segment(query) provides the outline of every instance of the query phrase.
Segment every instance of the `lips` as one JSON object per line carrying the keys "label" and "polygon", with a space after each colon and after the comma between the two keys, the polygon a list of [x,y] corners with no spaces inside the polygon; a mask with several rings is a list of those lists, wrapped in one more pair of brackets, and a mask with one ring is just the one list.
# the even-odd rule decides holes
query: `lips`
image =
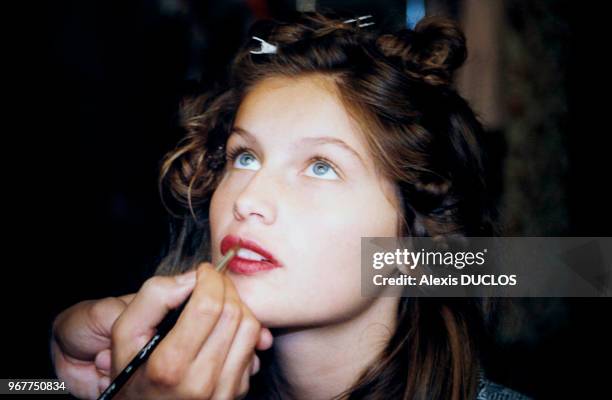
{"label": "lips", "polygon": [[[220,246],[221,252],[223,256],[232,246],[239,245],[241,249],[245,249],[255,253],[266,259],[261,261],[244,258],[240,255],[234,256],[228,265],[228,269],[233,272],[239,274],[244,274],[248,275],[263,271],[281,267],[280,262],[268,251],[255,242],[251,240],[234,235],[227,235],[222,239]],[[246,256],[246,254],[241,255]]]}

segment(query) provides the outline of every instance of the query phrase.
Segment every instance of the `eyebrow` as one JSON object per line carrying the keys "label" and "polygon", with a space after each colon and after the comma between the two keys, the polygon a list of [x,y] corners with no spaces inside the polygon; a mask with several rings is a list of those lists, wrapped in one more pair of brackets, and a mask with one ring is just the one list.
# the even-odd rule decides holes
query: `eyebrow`
{"label": "eyebrow", "polygon": [[[324,144],[329,144],[336,145],[351,153],[353,155],[365,166],[365,163],[361,156],[350,146],[340,139],[334,137],[326,136],[322,136],[320,137],[310,137],[304,138],[300,140],[301,143]],[[257,138],[251,133],[245,129],[235,126],[231,129],[231,133],[235,133],[242,137],[246,140],[250,142],[257,142]]]}

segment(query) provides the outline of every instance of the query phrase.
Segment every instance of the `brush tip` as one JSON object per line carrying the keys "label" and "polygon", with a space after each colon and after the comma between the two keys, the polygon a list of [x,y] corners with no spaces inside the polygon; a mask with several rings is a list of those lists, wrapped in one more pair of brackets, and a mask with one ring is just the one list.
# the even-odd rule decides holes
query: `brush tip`
{"label": "brush tip", "polygon": [[240,247],[238,244],[233,246],[226,252],[218,266],[216,268],[217,271],[223,272],[226,267],[231,259],[236,255]]}
{"label": "brush tip", "polygon": [[236,255],[241,246],[237,245],[234,245],[226,252],[225,257],[229,257],[230,258]]}

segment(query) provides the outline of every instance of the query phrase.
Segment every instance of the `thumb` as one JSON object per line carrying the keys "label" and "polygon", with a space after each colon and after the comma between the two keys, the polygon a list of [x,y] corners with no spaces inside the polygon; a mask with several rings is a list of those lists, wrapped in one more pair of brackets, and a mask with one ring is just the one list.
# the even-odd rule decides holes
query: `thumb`
{"label": "thumb", "polygon": [[172,277],[160,276],[155,276],[147,280],[116,322],[112,328],[115,337],[120,340],[129,340],[137,338],[144,341],[143,345],[148,341],[153,332],[169,311],[178,307],[188,298],[196,283],[196,271],[192,271]]}

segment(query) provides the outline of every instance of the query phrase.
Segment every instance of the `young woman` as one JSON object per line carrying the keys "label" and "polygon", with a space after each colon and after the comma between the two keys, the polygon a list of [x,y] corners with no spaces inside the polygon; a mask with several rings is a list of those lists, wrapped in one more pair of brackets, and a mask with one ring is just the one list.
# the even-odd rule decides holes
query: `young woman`
{"label": "young woman", "polygon": [[[522,395],[488,381],[482,373],[480,343],[484,341],[483,306],[477,299],[435,298],[362,297],[360,293],[360,237],[426,236],[443,238],[447,235],[493,236],[493,211],[486,192],[480,142],[483,131],[473,112],[452,87],[452,74],[466,59],[465,37],[450,20],[432,17],[422,20],[413,31],[383,32],[358,21],[346,21],[331,14],[302,13],[292,22],[257,22],[251,30],[254,37],[236,54],[227,86],[191,101],[185,108],[186,138],[165,159],[160,180],[174,221],[170,250],[155,274],[136,294],[79,303],[60,314],[54,324],[52,350],[57,373],[78,397],[94,398],[151,337],[162,317],[193,293],[177,324],[121,392],[122,398],[146,399],[335,399],[521,399]],[[211,267],[236,242],[243,247],[225,275],[215,272]]]}

